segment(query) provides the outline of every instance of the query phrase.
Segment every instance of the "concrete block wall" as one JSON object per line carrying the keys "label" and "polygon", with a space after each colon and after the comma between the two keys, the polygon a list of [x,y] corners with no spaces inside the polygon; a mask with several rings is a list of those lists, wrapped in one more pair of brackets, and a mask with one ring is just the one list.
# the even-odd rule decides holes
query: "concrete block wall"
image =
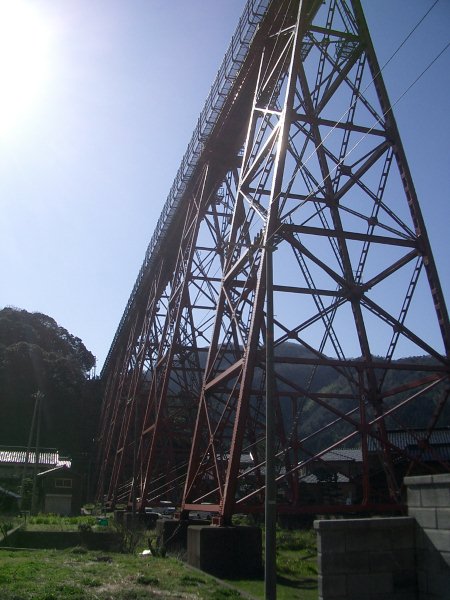
{"label": "concrete block wall", "polygon": [[187,561],[189,565],[222,578],[242,577],[247,578],[259,577],[263,574],[262,563],[262,533],[259,527],[236,526],[232,527],[198,526],[188,526],[187,533]]}
{"label": "concrete block wall", "polygon": [[417,596],[415,554],[415,523],[412,517],[400,517],[396,518],[380,518],[315,521],[314,526],[318,534],[319,596],[319,600],[415,600]]}
{"label": "concrete block wall", "polygon": [[450,600],[450,474],[419,476],[405,478],[404,482],[407,487],[408,514],[416,520],[416,535],[415,542],[416,546],[418,595],[419,600]]}

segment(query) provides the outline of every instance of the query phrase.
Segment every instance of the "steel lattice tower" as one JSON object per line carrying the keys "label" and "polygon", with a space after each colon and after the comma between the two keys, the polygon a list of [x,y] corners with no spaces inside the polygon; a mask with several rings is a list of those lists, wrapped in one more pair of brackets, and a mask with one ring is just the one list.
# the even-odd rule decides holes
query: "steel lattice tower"
{"label": "steel lattice tower", "polygon": [[[427,472],[435,429],[444,422],[448,392],[450,333],[446,307],[414,186],[359,0],[273,0],[249,0],[178,174],[112,346],[102,374],[106,384],[98,451],[99,479],[97,498],[141,508],[164,499],[177,502],[183,512],[207,510],[217,514],[217,523],[227,524],[235,512],[262,511],[265,481],[266,259],[273,252],[276,467],[279,512],[391,509],[401,506],[401,477],[408,473]],[[351,508],[342,497],[323,496],[320,505],[308,493],[313,472],[323,483],[337,481],[336,463],[355,452],[361,458],[348,478],[354,488]],[[449,470],[436,453],[433,467]],[[409,438],[409,445],[398,443],[400,432]]]}

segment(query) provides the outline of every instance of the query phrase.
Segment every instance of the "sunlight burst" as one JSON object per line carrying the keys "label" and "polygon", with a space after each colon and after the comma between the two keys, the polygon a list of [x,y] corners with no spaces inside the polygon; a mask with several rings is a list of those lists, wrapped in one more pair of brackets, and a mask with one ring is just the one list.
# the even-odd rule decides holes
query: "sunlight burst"
{"label": "sunlight burst", "polygon": [[36,105],[45,88],[50,72],[50,51],[51,33],[49,25],[32,4],[24,0],[0,0],[0,137],[4,137],[7,132],[20,126]]}

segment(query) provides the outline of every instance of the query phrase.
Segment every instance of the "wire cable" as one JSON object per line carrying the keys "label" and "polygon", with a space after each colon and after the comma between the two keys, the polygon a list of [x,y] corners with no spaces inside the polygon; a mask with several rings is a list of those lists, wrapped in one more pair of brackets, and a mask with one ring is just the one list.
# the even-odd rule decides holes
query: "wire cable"
{"label": "wire cable", "polygon": [[388,60],[384,64],[381,68],[377,75],[379,75],[384,69],[392,60],[400,50],[404,46],[407,41],[421,24],[425,19],[428,15],[435,7],[438,4],[439,0],[435,0],[434,4],[433,4],[418,22],[411,31],[401,43]]}
{"label": "wire cable", "polygon": [[[439,0],[435,0],[433,4],[419,20],[410,32],[404,39],[390,57],[377,72],[363,90],[358,95],[358,97],[363,95],[375,81],[375,80],[383,71],[409,39],[439,2]],[[309,155],[303,164],[306,165],[311,158],[316,155],[318,150],[335,130],[339,124],[341,124],[348,113],[355,106],[358,99],[347,109],[344,112],[335,124],[321,141],[319,145],[315,147],[314,151]],[[396,105],[401,98],[405,95],[410,88],[404,93],[391,108]],[[381,120],[389,111],[387,111],[381,118],[377,120],[378,124]],[[365,134],[366,135],[371,132],[375,126],[375,125]],[[423,74],[422,73],[417,79],[417,82]],[[444,52],[442,51],[435,60]],[[431,66],[431,63],[425,71]],[[416,83],[415,81],[410,87]],[[324,183],[325,179],[321,182]],[[447,47],[443,49],[445,51]],[[346,154],[345,159],[348,154]]]}

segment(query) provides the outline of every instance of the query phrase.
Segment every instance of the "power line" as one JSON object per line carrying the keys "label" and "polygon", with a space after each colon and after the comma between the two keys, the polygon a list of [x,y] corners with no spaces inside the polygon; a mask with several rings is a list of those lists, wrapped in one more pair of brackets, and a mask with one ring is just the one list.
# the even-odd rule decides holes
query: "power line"
{"label": "power line", "polygon": [[[438,54],[427,66],[417,77],[399,97],[391,108],[397,104],[410,90],[422,77],[440,57],[450,46],[450,41],[446,45]],[[386,114],[390,111],[388,110],[385,114]]]}
{"label": "power line", "polygon": [[[368,136],[387,114],[389,114],[393,109],[422,77],[450,46],[450,41],[446,45],[438,54],[416,78],[404,91],[388,109],[381,115],[364,135],[360,138],[331,171],[322,181],[320,185],[322,185],[329,177],[344,161],[363,140]],[[312,193],[306,198],[307,199],[312,196]]]}
{"label": "power line", "polygon": [[[422,23],[439,2],[439,0],[435,0],[433,4],[419,20],[413,28],[389,58],[377,72],[358,96],[364,94],[375,81],[375,80],[383,71]],[[303,164],[306,165],[311,158],[316,155],[318,150],[335,130],[352,108],[356,105],[358,98],[356,98],[353,104],[352,103],[348,109],[347,108],[335,124],[321,141],[319,145],[315,147],[314,151],[309,155]],[[397,100],[391,107],[391,108],[397,104],[410,89],[432,65],[447,48],[448,44],[444,49],[428,66]],[[358,145],[373,129],[377,123],[380,123],[381,119],[388,114],[389,110],[377,120],[375,124],[361,139],[357,144]],[[357,146],[354,146],[343,158],[341,162],[331,171],[334,172],[337,167],[353,150]],[[319,184],[321,185],[325,182],[326,178]]]}
{"label": "power line", "polygon": [[407,41],[421,24],[425,19],[428,15],[435,7],[438,4],[439,0],[436,0],[434,3],[417,23],[406,37],[401,43],[388,60],[384,64],[381,68],[377,75],[381,73],[384,69],[392,60],[400,50],[404,46]]}

